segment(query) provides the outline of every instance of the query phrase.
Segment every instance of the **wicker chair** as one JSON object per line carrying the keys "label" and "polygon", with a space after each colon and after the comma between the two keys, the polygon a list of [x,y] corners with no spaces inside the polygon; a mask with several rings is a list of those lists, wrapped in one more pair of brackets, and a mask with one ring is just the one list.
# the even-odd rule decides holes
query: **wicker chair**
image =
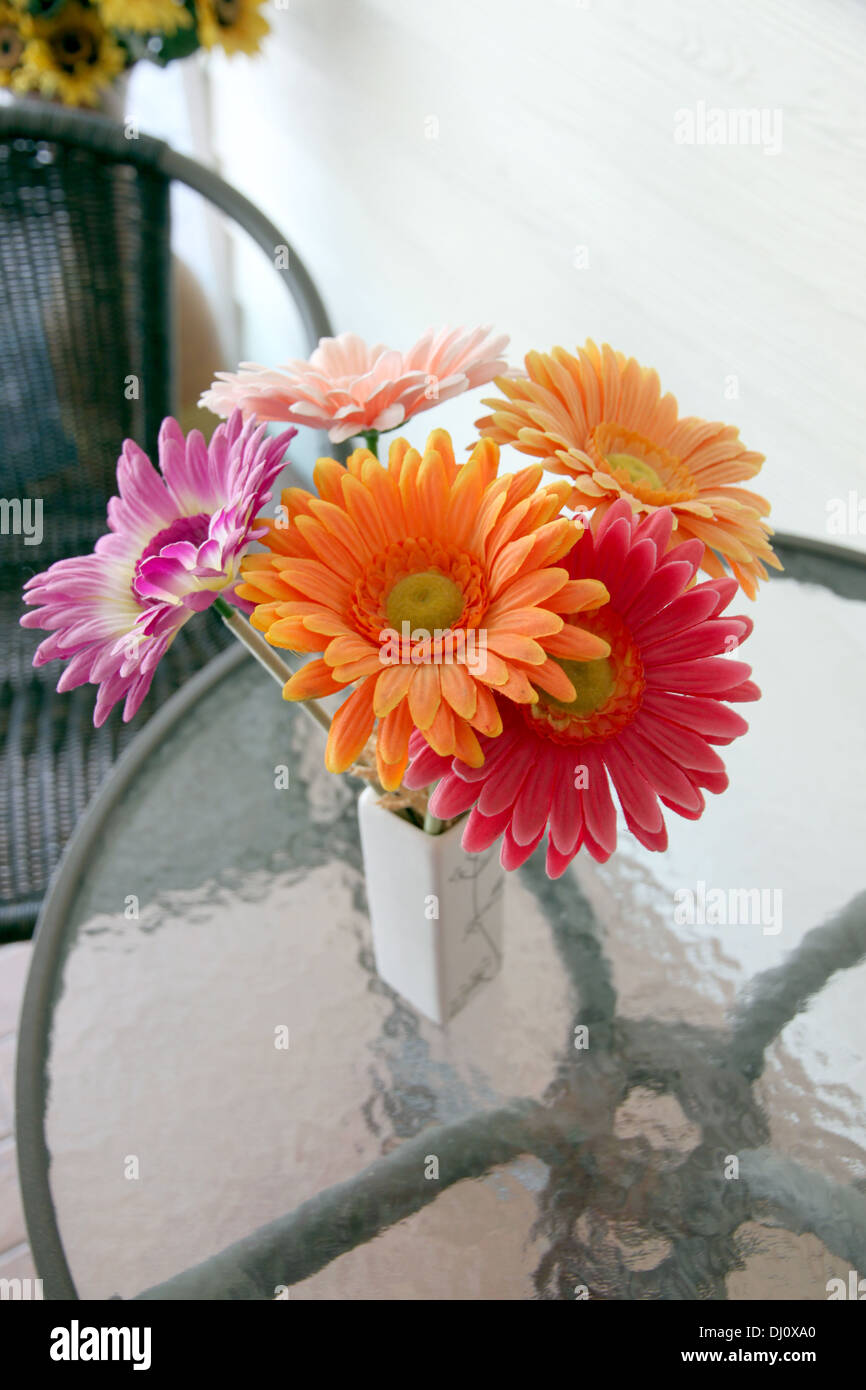
{"label": "wicker chair", "polygon": [[[173,181],[188,185],[244,229],[273,261],[288,259],[290,269],[276,267],[295,303],[310,347],[331,329],[320,296],[297,256],[274,257],[287,240],[253,205],[211,172],[146,135],[127,140],[123,127],[103,117],[32,103],[0,109],[0,610],[0,939],[30,934],[53,866],[91,794],[129,739],[167,695],[230,641],[219,619],[210,613],[182,630],[157,672],[151,692],[133,726],[124,726],[117,708],[99,731],[92,727],[94,692],[89,685],[59,697],[54,693],[59,667],[32,668],[32,654],[42,635],[19,627],[24,579],[60,558],[88,551],[105,527],[105,503],[115,489],[114,469],[121,441],[129,435],[152,452],[161,420],[172,409],[170,191]],[[44,536],[39,545],[28,543],[15,509],[26,498],[42,499]],[[123,389],[133,375],[139,389]]]}

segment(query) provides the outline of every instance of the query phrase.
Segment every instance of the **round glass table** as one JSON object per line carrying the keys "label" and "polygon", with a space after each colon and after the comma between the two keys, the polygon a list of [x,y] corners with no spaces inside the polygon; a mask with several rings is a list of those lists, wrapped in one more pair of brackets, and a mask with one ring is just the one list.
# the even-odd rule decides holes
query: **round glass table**
{"label": "round glass table", "polygon": [[240,649],[225,654],[181,691],[139,735],[109,778],[70,845],[42,914],[18,1044],[18,1144],[28,1229],[47,1297],[206,1299],[827,1299],[829,1280],[866,1270],[866,912],[862,847],[866,810],[866,571],[860,557],[789,540],[779,546],[789,574],[768,584],[750,611],[757,625],[745,651],[764,699],[744,708],[751,731],[723,752],[732,784],[697,823],[668,814],[670,852],[653,856],[621,829],[619,853],[604,867],[580,856],[558,882],[545,879],[541,853],[507,880],[504,967],[444,1029],[418,1016],[374,972],[357,827],[357,784],[323,771],[323,735]]}

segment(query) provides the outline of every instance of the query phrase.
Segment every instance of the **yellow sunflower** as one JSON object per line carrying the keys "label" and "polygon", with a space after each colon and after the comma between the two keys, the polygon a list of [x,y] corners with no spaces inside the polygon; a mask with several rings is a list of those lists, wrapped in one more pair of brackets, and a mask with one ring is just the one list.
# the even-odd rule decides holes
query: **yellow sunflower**
{"label": "yellow sunflower", "polygon": [[32,31],[32,25],[27,15],[22,13],[14,6],[8,3],[0,3],[0,86],[12,86],[23,65],[27,39]]}
{"label": "yellow sunflower", "polygon": [[97,0],[97,7],[100,11],[104,24],[115,29],[139,32],[153,32],[168,36],[174,34],[180,29],[190,28],[194,17],[181,0]]}
{"label": "yellow sunflower", "polygon": [[260,12],[263,0],[196,0],[199,39],[204,48],[222,47],[228,54],[242,52],[251,55],[258,53],[262,40],[270,30],[268,22]]}
{"label": "yellow sunflower", "polygon": [[126,62],[124,51],[107,30],[96,12],[74,0],[65,6],[57,19],[37,19],[33,21],[33,36],[26,45],[22,66],[13,78],[13,85],[17,91],[37,91],[46,98],[57,99],[70,106],[98,106],[103,95],[124,69]]}

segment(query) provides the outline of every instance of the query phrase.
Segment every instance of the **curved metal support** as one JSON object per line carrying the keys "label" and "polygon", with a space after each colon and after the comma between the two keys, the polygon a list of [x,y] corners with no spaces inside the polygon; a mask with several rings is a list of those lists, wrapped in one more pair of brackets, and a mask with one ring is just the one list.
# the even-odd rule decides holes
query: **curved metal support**
{"label": "curved metal support", "polygon": [[[333,330],[324,303],[305,265],[281,231],[253,203],[213,171],[174,150],[165,142],[142,133],[127,139],[124,125],[98,114],[72,110],[45,103],[29,102],[0,107],[0,138],[43,140],[103,153],[111,162],[123,162],[158,172],[168,180],[183,182],[235,221],[271,259],[297,307],[310,350],[322,336],[332,336]],[[287,248],[289,264],[285,269],[276,264],[275,253],[279,247]]]}
{"label": "curved metal support", "polygon": [[[542,1133],[546,1114],[536,1102],[519,1101],[508,1107],[471,1116],[450,1125],[426,1129],[349,1180],[321,1192],[284,1217],[256,1231],[198,1265],[136,1296],[145,1300],[208,1300],[273,1299],[278,1287],[302,1282],[343,1254],[372,1239],[391,1226],[432,1203],[441,1191],[460,1181],[481,1176],[492,1167],[534,1150],[537,1134]],[[425,1178],[426,1157],[432,1153],[439,1159],[439,1178]]]}
{"label": "curved metal support", "polygon": [[249,656],[243,647],[231,646],[179,689],[141,730],[111,770],[70,839],[50,881],[37,926],[32,957],[22,1005],[16,1065],[16,1136],[19,1159],[19,1174],[29,1240],[48,1299],[78,1299],[59,1232],[49,1177],[50,1156],[45,1133],[48,1063],[52,1015],[66,948],[64,930],[74,895],[94,847],[129,783],[179,718],[204,694]]}

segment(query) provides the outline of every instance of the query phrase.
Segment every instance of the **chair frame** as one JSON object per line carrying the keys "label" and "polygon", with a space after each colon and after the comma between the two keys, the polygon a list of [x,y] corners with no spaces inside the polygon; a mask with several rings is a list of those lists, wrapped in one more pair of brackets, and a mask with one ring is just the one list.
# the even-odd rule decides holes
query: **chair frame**
{"label": "chair frame", "polygon": [[[69,109],[61,106],[29,99],[0,105],[0,142],[8,143],[17,139],[58,144],[102,155],[109,164],[125,164],[155,172],[169,184],[178,183],[191,189],[247,233],[253,242],[265,253],[282,280],[298,312],[306,345],[311,352],[322,337],[334,336],[326,307],[305,265],[283,233],[253,203],[212,170],[175,151],[164,141],[141,132],[131,138],[125,125],[100,114]],[[0,908],[0,945],[11,928],[14,937],[36,921],[42,899],[36,899]],[[338,449],[338,457],[344,457],[344,449]],[[287,253],[277,259],[277,250]]]}

